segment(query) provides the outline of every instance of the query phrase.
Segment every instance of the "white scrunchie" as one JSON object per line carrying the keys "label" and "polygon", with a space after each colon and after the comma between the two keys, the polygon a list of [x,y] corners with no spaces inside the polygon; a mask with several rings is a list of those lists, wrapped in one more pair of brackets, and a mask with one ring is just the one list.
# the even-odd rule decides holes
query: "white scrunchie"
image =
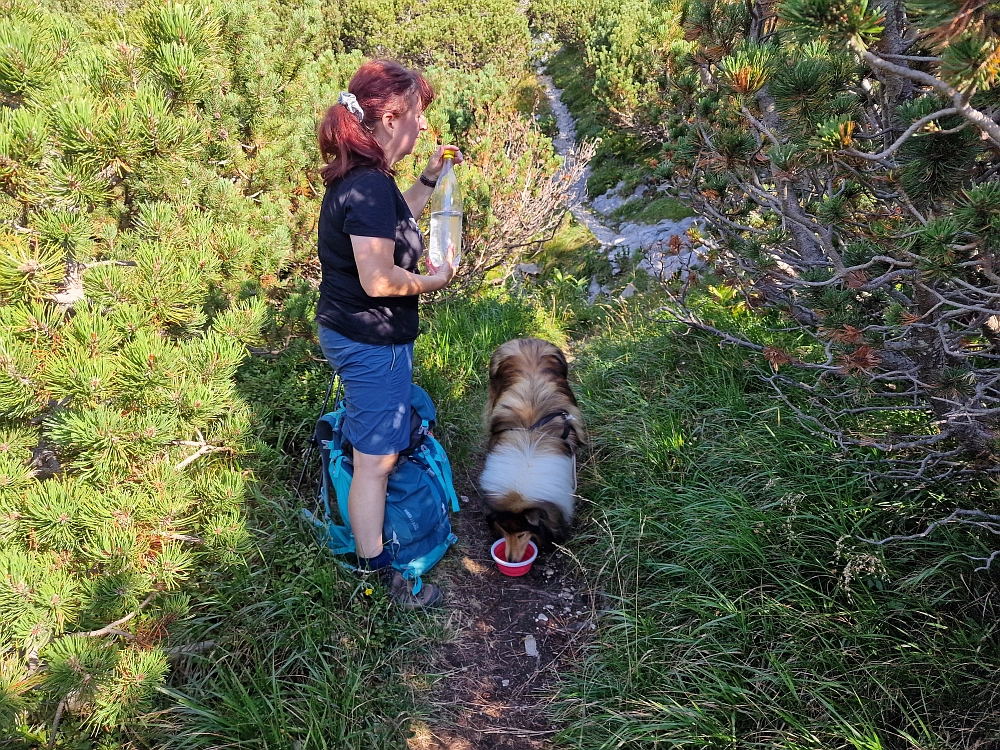
{"label": "white scrunchie", "polygon": [[365,114],[364,111],[358,102],[356,96],[348,92],[342,91],[339,95],[338,100],[338,104],[344,105],[357,119],[359,123],[363,122]]}

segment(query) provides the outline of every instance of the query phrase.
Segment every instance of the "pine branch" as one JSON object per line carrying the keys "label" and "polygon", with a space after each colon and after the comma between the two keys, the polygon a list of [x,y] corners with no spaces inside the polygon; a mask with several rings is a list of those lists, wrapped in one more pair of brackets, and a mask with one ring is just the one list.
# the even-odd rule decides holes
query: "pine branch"
{"label": "pine branch", "polygon": [[982,130],[996,145],[1000,146],[1000,125],[969,104],[967,100],[967,94],[951,86],[932,75],[889,62],[865,48],[859,40],[853,39],[850,43],[851,48],[861,56],[863,60],[873,67],[930,87],[947,98],[951,99],[957,112]]}
{"label": "pine branch", "polygon": [[131,636],[131,634],[119,630],[119,626],[123,625],[132,619],[142,611],[160,592],[154,591],[148,595],[144,601],[139,604],[136,610],[113,622],[99,629],[91,631],[81,631],[64,637],[82,636],[83,637],[99,637],[110,634]]}
{"label": "pine branch", "polygon": [[196,544],[205,544],[204,540],[196,536],[177,533],[165,532],[158,532],[158,535],[166,539],[174,541],[181,541]]}
{"label": "pine branch", "polygon": [[943,58],[931,56],[915,56],[880,52],[880,57],[896,60],[900,60],[908,62],[923,62],[940,63]]}
{"label": "pine branch", "polygon": [[908,139],[926,125],[932,121],[948,115],[957,114],[958,110],[954,106],[939,110],[916,121],[890,146],[878,154],[870,154],[853,149],[848,149],[842,152],[858,158],[875,161],[881,161],[890,156],[903,146]]}
{"label": "pine branch", "polygon": [[[947,517],[931,523],[921,532],[909,535],[896,535],[877,540],[857,537],[860,541],[879,546],[899,541],[913,541],[929,537],[936,529],[944,525],[955,524],[965,525],[985,530],[994,535],[1000,535],[1000,515],[989,514],[977,509],[956,509]],[[985,558],[966,555],[972,560],[978,560],[984,562],[982,566],[976,568],[974,572],[989,571],[993,562],[1000,553],[998,549]]]}
{"label": "pine branch", "polygon": [[745,106],[740,107],[741,112],[751,123],[755,127],[767,137],[771,141],[774,146],[780,146],[780,143],[773,133],[762,123],[753,116]]}
{"label": "pine branch", "polygon": [[57,732],[66,704],[67,698],[63,697],[58,703],[50,731],[50,735],[47,746],[50,750],[56,746]]}
{"label": "pine branch", "polygon": [[192,654],[200,653],[214,649],[217,644],[213,639],[200,642],[176,646],[163,650],[168,659],[177,659]]}
{"label": "pine branch", "polygon": [[202,456],[218,452],[223,452],[234,453],[233,448],[226,446],[215,446],[204,442],[184,441],[173,441],[175,445],[198,447],[198,450],[175,466],[175,470],[180,471],[182,470]]}
{"label": "pine branch", "polygon": [[68,258],[66,267],[66,271],[61,290],[50,295],[49,299],[64,308],[71,308],[79,302],[85,299],[85,295],[83,283],[83,273],[87,270],[101,266],[112,265],[131,267],[138,265],[135,261],[127,260],[107,260],[88,263],[80,263]]}

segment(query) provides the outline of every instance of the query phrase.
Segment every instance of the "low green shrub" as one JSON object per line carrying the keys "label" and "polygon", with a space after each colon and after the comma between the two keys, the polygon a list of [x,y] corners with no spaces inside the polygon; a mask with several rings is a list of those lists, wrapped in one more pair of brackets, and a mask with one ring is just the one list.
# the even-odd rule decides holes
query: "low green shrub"
{"label": "low green shrub", "polygon": [[395,747],[412,717],[418,716],[417,691],[428,686],[416,679],[407,684],[399,675],[424,667],[428,647],[442,638],[437,621],[422,615],[408,615],[393,605],[379,589],[372,589],[339,567],[302,520],[293,498],[277,494],[272,500],[256,494],[250,511],[259,547],[241,571],[212,581],[182,631],[188,654],[180,656],[163,692],[171,702],[167,709],[146,719],[159,747],[182,750],[230,745],[263,749],[298,745],[313,748]]}

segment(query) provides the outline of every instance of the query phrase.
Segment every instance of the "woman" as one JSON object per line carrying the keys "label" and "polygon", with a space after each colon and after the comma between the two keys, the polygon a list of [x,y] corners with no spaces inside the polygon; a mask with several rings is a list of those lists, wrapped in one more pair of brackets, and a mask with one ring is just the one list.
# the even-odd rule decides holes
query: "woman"
{"label": "woman", "polygon": [[423,212],[443,166],[442,146],[432,155],[417,182],[402,193],[395,184],[393,166],[412,152],[419,133],[428,128],[423,112],[433,98],[433,91],[421,74],[390,61],[375,60],[360,67],[336,105],[329,108],[319,130],[319,147],[328,164],[321,170],[326,189],[318,225],[318,248],[323,273],[316,316],[321,348],[344,384],[347,410],[342,429],[354,448],[354,472],[348,505],[361,570],[380,571],[392,598],[406,608],[432,607],[442,599],[438,587],[425,583],[417,596],[412,593],[412,585],[391,567],[391,558],[382,545],[387,479],[401,450],[409,445],[413,342],[418,332],[417,295],[446,287],[455,275],[452,248],[439,269],[426,260],[430,275],[420,275],[416,265],[424,250],[423,239],[414,218]]}

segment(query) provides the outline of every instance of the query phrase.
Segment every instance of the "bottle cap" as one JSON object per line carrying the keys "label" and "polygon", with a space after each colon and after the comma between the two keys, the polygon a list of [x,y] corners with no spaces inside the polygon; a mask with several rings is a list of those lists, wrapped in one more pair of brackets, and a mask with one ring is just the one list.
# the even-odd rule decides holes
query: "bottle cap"
{"label": "bottle cap", "polygon": [[442,154],[442,158],[447,159],[454,159],[456,155],[456,149],[445,148]]}

